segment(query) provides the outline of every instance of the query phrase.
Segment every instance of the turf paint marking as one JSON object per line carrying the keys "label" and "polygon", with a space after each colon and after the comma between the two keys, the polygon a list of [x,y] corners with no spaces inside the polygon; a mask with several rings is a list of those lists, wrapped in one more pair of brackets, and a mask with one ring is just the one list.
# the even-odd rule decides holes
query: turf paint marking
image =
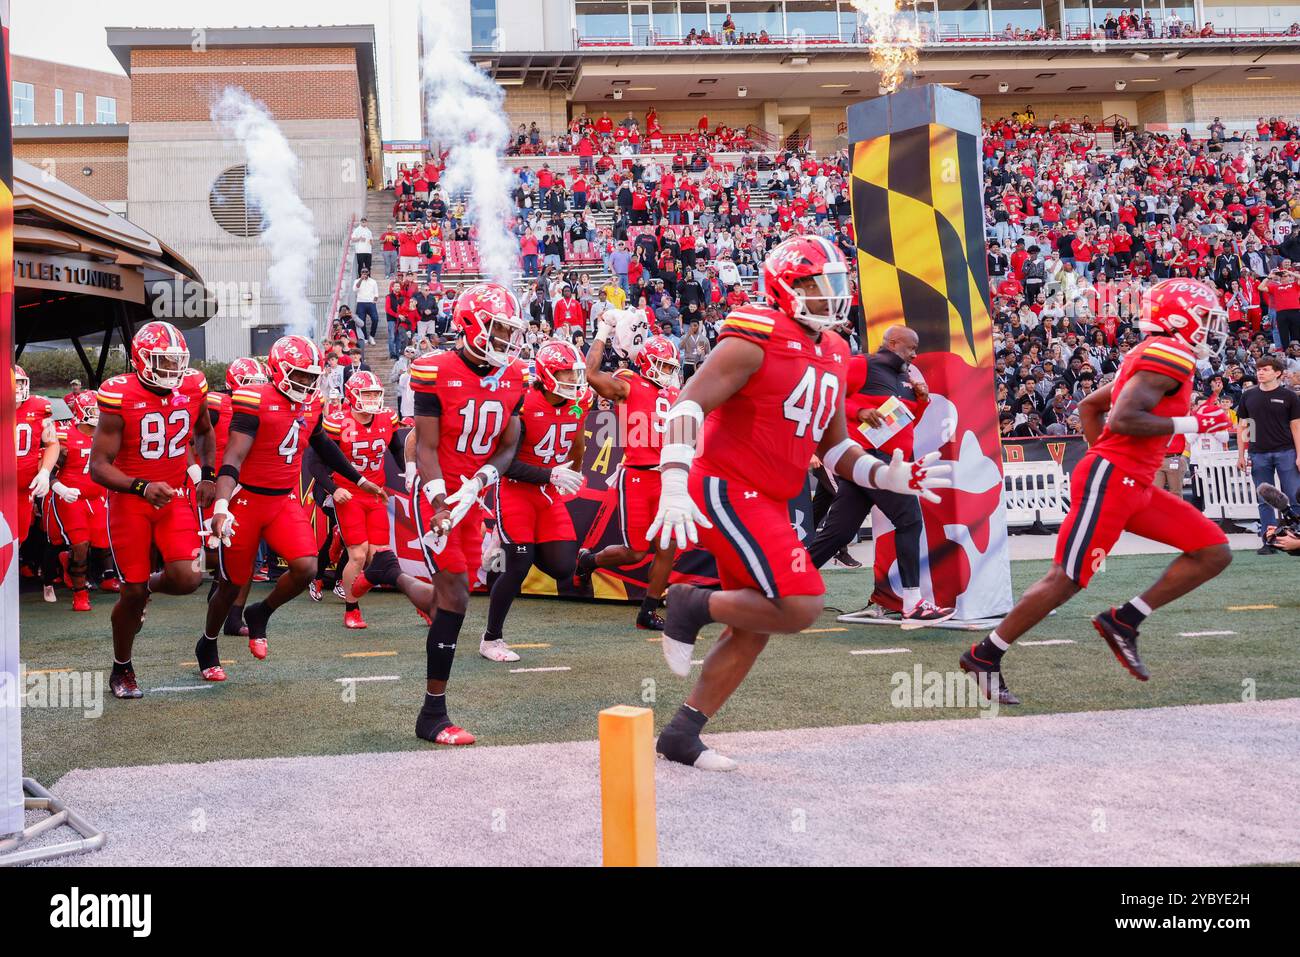
{"label": "turf paint marking", "polygon": [[1199,637],[1222,636],[1233,636],[1237,634],[1235,631],[1223,630],[1218,631],[1184,632],[1179,634],[1180,637]]}
{"label": "turf paint marking", "polygon": [[367,652],[359,652],[345,653],[341,656],[344,658],[364,658],[387,657],[395,656],[399,653],[396,651],[371,651]]}
{"label": "turf paint marking", "polygon": [[[192,661],[179,663],[179,667],[192,668],[197,668],[198,664],[197,661]],[[221,659],[219,663],[223,666],[236,664],[234,660]]]}
{"label": "turf paint marking", "polygon": [[852,655],[882,655],[911,653],[911,650],[907,648],[886,648],[884,649],[866,649],[852,650],[848,653]]}
{"label": "turf paint marking", "polygon": [[70,668],[49,668],[51,669],[32,670],[24,672],[27,675],[41,675],[48,674],[69,673],[74,670]]}
{"label": "turf paint marking", "polygon": [[565,666],[553,666],[551,667],[521,668],[517,669],[510,669],[510,673],[514,674],[527,673],[567,672],[572,668]]}
{"label": "turf paint marking", "polygon": [[1249,605],[1228,606],[1227,610],[1231,612],[1240,611],[1267,610],[1277,609],[1277,604],[1251,604]]}
{"label": "turf paint marking", "polygon": [[813,634],[836,633],[846,632],[849,629],[841,627],[831,627],[827,628],[818,628],[806,629],[801,632],[801,634]]}
{"label": "turf paint marking", "polygon": [[170,687],[160,687],[147,690],[151,694],[159,693],[182,692],[200,691],[211,690],[216,687],[216,683],[208,683],[203,685],[180,686]]}
{"label": "turf paint marking", "polygon": [[1029,641],[1018,642],[1018,644],[1025,646],[1045,646],[1068,645],[1076,644],[1074,640],[1064,639],[1047,639],[1049,640]]}
{"label": "turf paint marking", "polygon": [[338,678],[334,679],[336,683],[346,684],[351,683],[388,681],[396,681],[400,680],[400,676],[364,676],[362,677],[352,677]]}
{"label": "turf paint marking", "polygon": [[550,643],[510,643],[509,647],[513,649],[544,649],[552,647]]}

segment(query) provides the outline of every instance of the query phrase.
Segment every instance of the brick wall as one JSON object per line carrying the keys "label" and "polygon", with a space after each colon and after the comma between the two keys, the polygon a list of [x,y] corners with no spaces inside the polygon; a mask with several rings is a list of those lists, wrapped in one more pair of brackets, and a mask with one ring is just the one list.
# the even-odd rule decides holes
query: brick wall
{"label": "brick wall", "polygon": [[1196,84],[1187,90],[1190,107],[1187,119],[1202,124],[1212,122],[1216,115],[1226,122],[1253,122],[1260,116],[1268,117],[1277,116],[1295,117],[1300,111],[1300,82],[1268,81],[1252,81],[1236,84]]}
{"label": "brick wall", "polygon": [[993,122],[1000,118],[1009,118],[1013,112],[1022,112],[1028,104],[1033,108],[1037,122],[1047,122],[1057,115],[1062,119],[1081,120],[1086,114],[1093,122],[1097,122],[1103,117],[1101,101],[1041,101],[1032,99],[1007,97],[999,99],[982,99],[980,104],[982,120]]}
{"label": "brick wall", "polygon": [[360,92],[355,49],[339,47],[250,48],[225,47],[199,52],[188,49],[137,49],[132,51],[131,106],[135,122],[188,122],[209,120],[211,100],[227,85],[239,85],[255,99],[264,101],[277,120],[361,118]]}
{"label": "brick wall", "polygon": [[34,88],[34,119],[36,124],[55,124],[55,89],[62,89],[64,99],[63,124],[76,123],[75,94],[79,92],[84,95],[84,123],[96,122],[96,96],[113,97],[116,101],[116,122],[129,122],[131,118],[131,83],[126,76],[21,56],[12,56],[12,77],[15,82],[31,83]]}
{"label": "brick wall", "polygon": [[[15,157],[47,171],[60,181],[101,202],[124,202],[128,199],[127,145],[125,141],[103,142],[90,141],[58,143],[16,143],[13,148]],[[83,170],[88,167],[93,171],[90,176],[84,175]]]}
{"label": "brick wall", "polygon": [[[504,106],[509,117],[511,130],[515,131],[522,122],[527,127],[535,121],[544,134],[558,134],[567,129],[569,119],[567,99],[563,91],[553,91],[523,88],[507,88]],[[612,112],[611,116],[620,117],[625,114]]]}

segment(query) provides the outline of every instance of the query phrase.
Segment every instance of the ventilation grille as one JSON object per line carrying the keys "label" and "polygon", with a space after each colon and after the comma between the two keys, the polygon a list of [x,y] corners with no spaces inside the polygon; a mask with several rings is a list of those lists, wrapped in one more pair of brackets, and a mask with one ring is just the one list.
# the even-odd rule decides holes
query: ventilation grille
{"label": "ventilation grille", "polygon": [[258,236],[264,230],[262,210],[246,194],[247,166],[239,165],[225,170],[214,181],[209,194],[209,207],[214,220],[225,231],[238,237],[247,238]]}

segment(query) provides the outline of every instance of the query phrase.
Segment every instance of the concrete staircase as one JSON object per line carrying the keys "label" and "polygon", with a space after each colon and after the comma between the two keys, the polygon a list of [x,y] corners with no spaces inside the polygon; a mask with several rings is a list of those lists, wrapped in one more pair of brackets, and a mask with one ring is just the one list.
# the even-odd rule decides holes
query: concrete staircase
{"label": "concrete staircase", "polygon": [[[389,279],[386,270],[379,238],[392,221],[392,210],[395,200],[393,191],[389,190],[369,191],[367,197],[366,216],[375,239],[371,273],[379,288],[379,301],[377,305],[379,321],[375,345],[366,344],[363,348],[366,363],[385,386],[386,404],[395,409],[399,407],[399,396],[397,384],[389,381],[393,363],[388,351],[388,331],[384,305]],[[349,305],[354,305],[351,289],[355,276],[355,257],[350,268],[353,272],[352,278],[346,280],[345,291]]]}

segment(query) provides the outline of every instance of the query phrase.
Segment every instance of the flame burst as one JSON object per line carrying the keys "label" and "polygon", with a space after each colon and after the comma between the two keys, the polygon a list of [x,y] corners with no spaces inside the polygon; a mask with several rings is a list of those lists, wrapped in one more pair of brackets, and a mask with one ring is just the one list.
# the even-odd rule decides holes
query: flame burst
{"label": "flame burst", "polygon": [[898,89],[907,74],[918,62],[919,48],[924,38],[914,19],[905,15],[900,8],[902,0],[852,0],[853,7],[866,18],[870,35],[865,39],[869,46],[872,65],[879,75],[880,93],[893,93]]}

